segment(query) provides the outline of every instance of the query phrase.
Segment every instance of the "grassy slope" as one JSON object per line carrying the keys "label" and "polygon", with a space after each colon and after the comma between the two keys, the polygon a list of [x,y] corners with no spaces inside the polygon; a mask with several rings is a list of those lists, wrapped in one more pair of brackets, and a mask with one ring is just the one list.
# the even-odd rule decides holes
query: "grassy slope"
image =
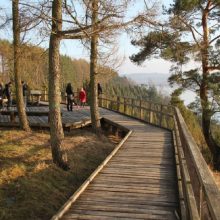
{"label": "grassy slope", "polygon": [[49,134],[41,132],[35,132],[31,134],[26,134],[25,132],[14,130],[1,130],[0,147],[0,219],[33,219],[49,219],[61,206],[68,198],[82,183],[113,149],[114,145],[109,142],[107,138],[103,137],[99,140],[94,135],[87,131],[76,131],[74,135],[70,135],[65,138],[64,144],[68,152],[68,159],[72,169],[68,172],[64,172],[52,164],[49,142]]}

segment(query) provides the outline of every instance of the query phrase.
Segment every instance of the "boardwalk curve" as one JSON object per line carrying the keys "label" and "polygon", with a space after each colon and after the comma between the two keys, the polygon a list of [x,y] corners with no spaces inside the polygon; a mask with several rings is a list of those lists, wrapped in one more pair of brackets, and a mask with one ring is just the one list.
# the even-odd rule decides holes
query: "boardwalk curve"
{"label": "boardwalk curve", "polygon": [[[177,184],[174,155],[174,151],[171,132],[167,130],[153,126],[108,110],[101,109],[102,116],[132,130],[132,134],[127,139],[123,145],[116,154],[99,173],[74,203],[63,214],[66,204],[52,219],[132,219],[177,219],[179,207]],[[62,211],[62,217],[59,216]]]}

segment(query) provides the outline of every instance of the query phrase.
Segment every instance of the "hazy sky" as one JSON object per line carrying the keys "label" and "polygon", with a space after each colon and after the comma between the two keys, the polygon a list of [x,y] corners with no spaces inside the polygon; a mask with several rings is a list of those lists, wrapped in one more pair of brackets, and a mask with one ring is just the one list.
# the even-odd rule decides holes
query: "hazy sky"
{"label": "hazy sky", "polygon": [[[169,68],[170,70],[171,63],[163,60],[161,59],[152,59],[145,61],[143,65],[142,66],[138,66],[132,63],[129,58],[132,54],[138,51],[138,48],[135,47],[131,45],[130,41],[131,41],[130,37],[125,34],[123,34],[119,39],[119,52],[118,56],[120,57],[124,57],[124,61],[117,70],[122,75],[124,75],[132,73],[169,73]],[[63,41],[61,47],[62,53],[69,55],[72,57],[77,58],[81,57],[84,58],[89,59],[89,57],[88,52],[79,44],[81,43],[74,42],[70,40],[65,40],[67,41]],[[138,0],[135,7],[133,9],[134,15],[136,10],[138,10],[144,6],[143,4],[143,0]],[[162,0],[160,1],[163,5],[167,6],[173,2],[172,0]],[[148,0],[149,2],[153,2],[153,0]]]}
{"label": "hazy sky", "polygon": [[[119,41],[119,57],[124,57],[124,61],[120,67],[118,69],[119,73],[123,75],[125,74],[134,73],[156,73],[154,72],[163,73],[169,73],[170,63],[160,59],[153,59],[143,62],[145,63],[141,66],[134,65],[129,59],[129,56],[138,51],[138,49],[134,47],[130,44],[131,39],[125,34],[123,34],[118,41]],[[61,42],[61,54],[65,54],[77,59],[82,58],[89,60],[89,56],[87,51],[81,46],[80,41],[74,40],[66,40]],[[11,1],[9,0],[0,0],[0,7],[8,9],[8,11],[11,11]],[[6,38],[10,40],[11,40],[11,32],[0,32],[0,37],[2,38]],[[141,4],[142,0],[138,0],[136,4],[133,8],[134,13],[142,7],[143,7],[143,4]],[[167,6],[171,3],[172,3],[172,0],[163,0],[162,3],[163,4]],[[152,3],[152,0],[148,0],[151,1]]]}

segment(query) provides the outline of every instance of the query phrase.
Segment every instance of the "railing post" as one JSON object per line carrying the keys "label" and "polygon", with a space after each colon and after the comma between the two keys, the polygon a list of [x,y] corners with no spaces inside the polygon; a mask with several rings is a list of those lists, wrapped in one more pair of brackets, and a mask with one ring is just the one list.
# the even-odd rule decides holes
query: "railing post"
{"label": "railing post", "polygon": [[120,97],[118,95],[117,100],[117,110],[119,113],[120,109]]}
{"label": "railing post", "polygon": [[99,107],[103,107],[103,104],[102,95],[101,93],[98,97],[99,103]]}
{"label": "railing post", "polygon": [[125,97],[124,98],[124,114],[128,113],[127,112],[127,101]]}
{"label": "railing post", "polygon": [[162,125],[162,119],[163,113],[162,115],[163,109],[163,105],[160,105],[160,117],[159,121],[160,119],[159,124],[161,128]]}
{"label": "railing post", "polygon": [[132,97],[131,102],[131,108],[132,106],[131,112],[131,116],[134,116],[134,99]]}
{"label": "railing post", "polygon": [[149,122],[152,123],[153,123],[153,112],[151,111],[152,109],[152,103],[150,103],[150,111]]}
{"label": "railing post", "polygon": [[45,88],[43,91],[43,97],[44,101],[48,101],[48,97],[47,94],[48,96],[47,91]]}
{"label": "railing post", "polygon": [[139,104],[140,112],[140,119],[142,119],[142,100],[140,100],[140,106]]}

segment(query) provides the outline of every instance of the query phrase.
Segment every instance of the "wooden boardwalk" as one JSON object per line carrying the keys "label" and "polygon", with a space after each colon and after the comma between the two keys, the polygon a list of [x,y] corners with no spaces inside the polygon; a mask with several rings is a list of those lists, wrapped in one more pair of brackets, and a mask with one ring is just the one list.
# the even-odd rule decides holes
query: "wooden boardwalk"
{"label": "wooden boardwalk", "polygon": [[[179,212],[179,203],[177,185],[176,169],[174,155],[174,150],[171,132],[139,121],[105,109],[101,109],[101,116],[106,118],[133,131],[126,141],[113,158],[112,158],[70,208],[62,217],[62,219],[98,219],[102,220],[115,219],[125,219],[129,220],[136,219],[164,219],[176,219]],[[82,123],[90,120],[90,113],[88,107],[79,109],[75,108],[73,112],[68,112],[65,107],[62,107],[62,118],[64,126],[82,126]],[[31,126],[48,127],[48,116],[27,116]],[[10,123],[10,119],[8,115],[0,115],[0,125],[15,125]],[[33,112],[48,112],[48,107],[29,107],[26,111]],[[16,122],[18,126],[18,117],[16,117]]]}
{"label": "wooden boardwalk", "polygon": [[[69,111],[67,111],[65,106],[62,106],[61,110],[62,112],[62,120],[64,128],[74,127],[76,128],[87,124],[91,122],[90,118],[89,107],[82,108],[74,107],[74,111],[73,112]],[[31,117],[29,114],[28,119],[31,127],[49,128],[48,117],[49,116],[43,115],[41,116],[37,115],[37,114],[42,113],[46,113],[50,112],[48,106],[35,106],[31,107],[27,107],[26,109],[27,113],[32,113]],[[10,119],[10,115],[5,115],[1,114],[1,111],[5,112],[4,111],[8,110],[5,108],[0,111],[0,127],[7,126],[7,127],[11,126],[13,127],[15,126],[19,126],[19,120],[17,116],[16,115],[15,122],[11,122]],[[10,110],[16,112],[16,107],[11,107]],[[37,113],[35,117],[33,113]]]}
{"label": "wooden boardwalk", "polygon": [[[119,114],[102,108],[101,112],[104,117],[128,128],[133,131],[129,137],[113,158],[107,164],[89,185],[76,201],[70,207],[61,218],[66,220],[71,219],[98,219],[102,220],[117,219],[125,219],[129,220],[136,219],[153,219],[158,220],[171,219],[178,219],[179,208],[179,204],[175,163],[174,156],[174,151],[171,133],[167,130],[159,128]],[[52,219],[60,219],[55,217]]]}

